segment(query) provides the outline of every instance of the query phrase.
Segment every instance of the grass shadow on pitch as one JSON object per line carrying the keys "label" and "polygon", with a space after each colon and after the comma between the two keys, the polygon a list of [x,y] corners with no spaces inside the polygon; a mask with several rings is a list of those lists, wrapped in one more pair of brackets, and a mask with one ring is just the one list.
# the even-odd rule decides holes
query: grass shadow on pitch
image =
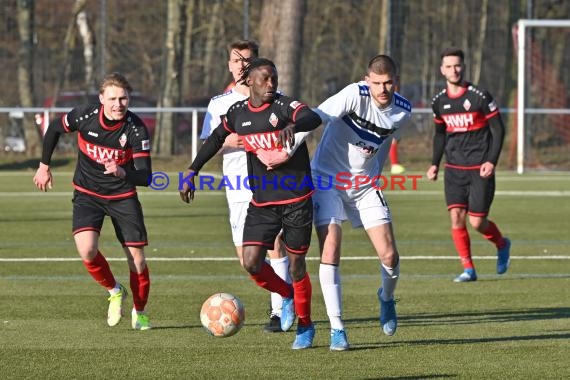
{"label": "grass shadow on pitch", "polygon": [[[561,307],[559,308],[510,309],[502,310],[487,310],[472,312],[438,313],[402,314],[398,314],[398,322],[400,326],[420,326],[439,325],[443,324],[450,325],[475,324],[484,323],[515,322],[558,319],[566,319],[570,317],[570,307]],[[359,324],[370,322],[377,323],[378,317],[374,316],[369,318],[360,318],[346,319],[344,322],[355,326],[350,328],[367,328],[363,325],[359,326]]]}
{"label": "grass shadow on pitch", "polygon": [[474,344],[507,342],[540,341],[567,340],[570,338],[570,333],[562,333],[560,334],[548,334],[526,335],[518,335],[498,337],[468,338],[439,339],[407,340],[392,340],[388,342],[374,342],[351,345],[351,350],[363,350],[376,348],[399,347],[404,347],[412,345],[417,346],[417,345],[430,346],[451,345]]}
{"label": "grass shadow on pitch", "polygon": [[566,318],[570,317],[570,308],[566,307],[552,308],[534,308],[495,310],[485,310],[473,312],[439,313],[431,313],[411,314],[399,316],[399,321],[408,326],[440,325],[443,323],[450,325],[508,322],[520,322],[525,321],[548,320]]}
{"label": "grass shadow on pitch", "polygon": [[192,329],[199,329],[203,330],[204,328],[200,325],[185,324],[183,325],[163,325],[155,326],[157,325],[152,325],[152,330],[171,330]]}

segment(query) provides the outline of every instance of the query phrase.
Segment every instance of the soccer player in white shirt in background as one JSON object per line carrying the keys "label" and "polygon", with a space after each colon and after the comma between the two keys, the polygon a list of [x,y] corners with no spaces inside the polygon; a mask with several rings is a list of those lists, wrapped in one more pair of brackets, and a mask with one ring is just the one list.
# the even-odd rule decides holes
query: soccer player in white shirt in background
{"label": "soccer player in white shirt in background", "polygon": [[381,174],[395,132],[409,122],[411,114],[411,105],[407,100],[395,92],[398,78],[396,65],[388,55],[378,55],[370,60],[364,81],[350,84],[323,102],[315,109],[326,126],[312,161],[312,174],[314,183],[317,188],[313,196],[315,225],[319,241],[321,256],[319,277],[328,316],[331,324],[330,350],[341,351],[350,349],[342,318],[342,299],[340,269],[342,222],[349,219],[354,228],[364,227],[380,261],[381,285],[377,292],[380,305],[380,324],[385,334],[391,336],[396,332],[397,320],[394,302],[394,294],[400,270],[398,253],[393,232],[390,210],[377,181],[365,183],[357,182],[357,176],[367,176],[371,179]]}
{"label": "soccer player in white shirt in background", "polygon": [[[223,176],[232,184],[232,189],[226,187],[226,194],[229,210],[229,217],[234,245],[241,264],[243,263],[242,256],[243,230],[248,207],[253,193],[243,184],[248,175],[246,155],[243,144],[237,134],[233,133],[227,137],[220,152],[223,156]],[[228,86],[229,90],[220,95],[213,97],[209,102],[200,139],[205,140],[211,135],[212,131],[220,125],[222,116],[226,114],[231,105],[249,97],[249,88],[244,84],[239,82],[245,59],[258,56],[258,44],[250,40],[236,40],[228,46],[228,67],[234,79],[233,86]],[[270,264],[279,277],[291,284],[288,268],[289,264],[288,256],[281,254],[279,237],[275,244],[275,250],[268,250]],[[271,293],[271,308],[269,321],[264,327],[263,332],[282,332],[280,322],[282,298],[278,293]]]}

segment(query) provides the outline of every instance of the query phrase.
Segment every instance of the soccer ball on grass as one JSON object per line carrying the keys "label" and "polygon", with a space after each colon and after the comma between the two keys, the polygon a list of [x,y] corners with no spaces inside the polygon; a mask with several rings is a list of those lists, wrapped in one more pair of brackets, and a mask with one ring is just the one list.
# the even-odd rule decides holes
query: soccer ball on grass
{"label": "soccer ball on grass", "polygon": [[245,312],[243,304],[238,298],[231,294],[227,293],[215,293],[206,300],[201,307],[200,316],[201,323],[208,333],[216,337],[228,337],[237,333],[241,328],[245,320]]}

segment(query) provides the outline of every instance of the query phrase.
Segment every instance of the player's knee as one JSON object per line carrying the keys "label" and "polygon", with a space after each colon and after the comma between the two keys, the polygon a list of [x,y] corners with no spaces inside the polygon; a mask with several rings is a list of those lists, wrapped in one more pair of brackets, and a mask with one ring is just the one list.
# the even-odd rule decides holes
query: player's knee
{"label": "player's knee", "polygon": [[477,217],[470,217],[469,220],[470,225],[476,230],[481,231],[483,228],[486,221],[486,219],[485,218]]}
{"label": "player's knee", "polygon": [[253,275],[258,274],[261,270],[261,265],[255,260],[250,259],[252,258],[245,258],[244,256],[243,260],[242,265],[245,270],[250,274]]}
{"label": "player's knee", "polygon": [[387,250],[382,253],[383,254],[378,254],[379,257],[382,264],[390,268],[395,268],[399,262],[399,255],[396,249],[387,249]]}
{"label": "player's knee", "polygon": [[94,260],[98,253],[98,248],[95,246],[91,247],[77,247],[78,255],[79,253],[80,258],[84,261],[90,262]]}
{"label": "player's knee", "polygon": [[290,269],[289,267],[291,277],[294,282],[302,280],[305,276],[306,272],[306,266],[305,262],[304,257],[297,257],[296,259],[291,262],[290,260]]}

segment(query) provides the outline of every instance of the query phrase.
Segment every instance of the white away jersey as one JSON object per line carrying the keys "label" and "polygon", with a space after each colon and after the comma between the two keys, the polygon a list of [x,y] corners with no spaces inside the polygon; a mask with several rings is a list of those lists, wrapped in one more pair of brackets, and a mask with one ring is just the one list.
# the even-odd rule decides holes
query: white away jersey
{"label": "white away jersey", "polygon": [[[247,160],[245,150],[234,148],[223,148],[223,173],[227,181],[231,183],[233,190],[226,186],[226,196],[229,203],[250,201],[252,196],[251,190],[244,188],[244,179],[248,177],[247,166]],[[248,98],[236,91],[233,87],[231,90],[212,98],[208,105],[206,114],[200,139],[205,140],[211,135],[212,131],[220,125],[221,121],[221,116],[225,115],[230,107],[238,101]]]}
{"label": "white away jersey", "polygon": [[[366,82],[362,81],[357,83],[352,83],[336,94],[325,101],[315,109],[326,126],[321,140],[316,151],[311,164],[314,178],[328,184],[330,178],[333,184],[346,188],[348,180],[355,185],[355,177],[367,175],[371,178],[380,175],[389,150],[393,133],[409,122],[411,115],[411,105],[407,99],[395,92],[391,105],[381,109],[374,102]],[[349,192],[355,195],[365,190],[365,186],[356,191],[350,186]],[[317,190],[319,185],[314,179]],[[343,181],[338,181],[340,175]]]}

